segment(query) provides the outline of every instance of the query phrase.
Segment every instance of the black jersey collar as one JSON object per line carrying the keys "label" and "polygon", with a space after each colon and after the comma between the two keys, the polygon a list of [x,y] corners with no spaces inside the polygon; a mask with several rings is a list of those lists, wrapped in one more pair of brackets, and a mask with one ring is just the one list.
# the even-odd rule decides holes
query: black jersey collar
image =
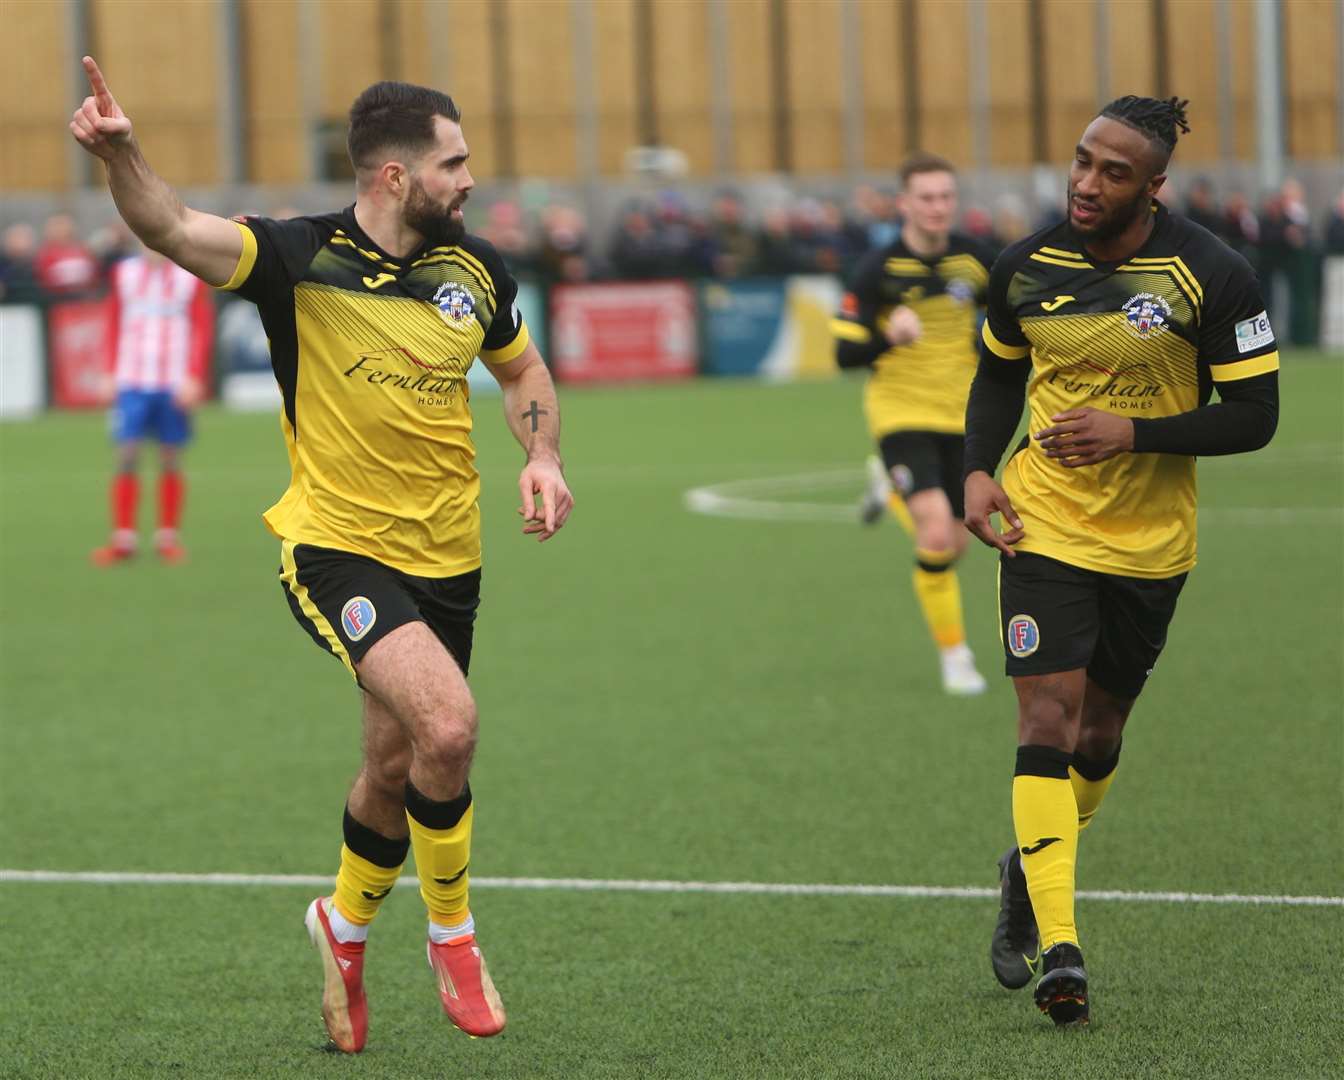
{"label": "black jersey collar", "polygon": [[340,215],[342,225],[348,234],[358,242],[378,254],[380,258],[401,268],[409,265],[426,254],[433,248],[438,246],[426,240],[410,254],[401,257],[390,254],[383,249],[362,230],[354,212],[356,204],[352,203],[343,210]]}

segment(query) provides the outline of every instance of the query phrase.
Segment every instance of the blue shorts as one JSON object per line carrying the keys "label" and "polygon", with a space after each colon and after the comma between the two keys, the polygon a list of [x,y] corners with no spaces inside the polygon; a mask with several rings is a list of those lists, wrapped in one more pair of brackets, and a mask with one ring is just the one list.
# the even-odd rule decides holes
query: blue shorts
{"label": "blue shorts", "polygon": [[150,436],[165,446],[183,446],[190,438],[190,420],[187,412],[176,405],[170,392],[123,390],[118,392],[113,417],[113,438],[119,443],[142,440]]}

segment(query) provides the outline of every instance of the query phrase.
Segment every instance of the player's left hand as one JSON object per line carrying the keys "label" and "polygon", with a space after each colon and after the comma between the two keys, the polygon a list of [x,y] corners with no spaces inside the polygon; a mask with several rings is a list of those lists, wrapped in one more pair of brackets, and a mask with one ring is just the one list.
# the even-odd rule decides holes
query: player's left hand
{"label": "player's left hand", "polygon": [[[528,461],[520,476],[519,484],[522,503],[518,511],[524,520],[523,530],[524,534],[536,534],[539,542],[547,541],[564,525],[575,503],[565,481],[559,460],[549,457],[542,457]],[[542,506],[537,507],[536,499],[539,494]]]}
{"label": "player's left hand", "polygon": [[204,399],[204,388],[202,382],[198,379],[190,376],[183,379],[173,392],[174,403],[182,410],[189,411],[197,407]]}
{"label": "player's left hand", "polygon": [[1130,418],[1089,407],[1060,412],[1052,417],[1052,425],[1037,432],[1033,436],[1049,458],[1071,468],[1099,463],[1123,453],[1131,452],[1134,444],[1134,427]]}

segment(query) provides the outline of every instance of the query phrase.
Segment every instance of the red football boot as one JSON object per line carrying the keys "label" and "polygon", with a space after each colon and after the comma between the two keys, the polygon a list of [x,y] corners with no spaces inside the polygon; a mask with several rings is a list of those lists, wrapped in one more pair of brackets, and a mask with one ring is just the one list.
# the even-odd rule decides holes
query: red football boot
{"label": "red football boot", "polygon": [[179,564],[185,562],[187,557],[187,552],[180,542],[176,530],[160,529],[156,537],[155,545],[158,556],[166,564]]}
{"label": "red football boot", "polygon": [[137,552],[137,539],[134,531],[117,529],[114,533],[109,543],[94,550],[91,554],[91,560],[96,566],[106,567],[133,559]]}
{"label": "red football boot", "polygon": [[503,1030],[506,1020],[503,1005],[490,977],[482,954],[473,934],[466,934],[443,944],[427,943],[428,960],[438,979],[441,999],[445,1013],[456,1026],[473,1037],[490,1037]]}
{"label": "red football boot", "polygon": [[322,1007],[323,1018],[332,1043],[339,1051],[356,1054],[364,1048],[367,1035],[368,1013],[362,978],[365,942],[341,943],[334,938],[328,918],[327,907],[330,897],[319,897],[309,905],[305,918],[305,923],[312,941],[322,957],[325,978]]}

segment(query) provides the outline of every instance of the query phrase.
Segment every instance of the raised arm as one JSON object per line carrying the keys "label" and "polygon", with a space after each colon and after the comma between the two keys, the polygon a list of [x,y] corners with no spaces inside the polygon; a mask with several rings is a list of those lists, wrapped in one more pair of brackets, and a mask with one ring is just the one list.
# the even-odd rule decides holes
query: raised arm
{"label": "raised arm", "polygon": [[[575,503],[565,481],[559,447],[560,421],[557,397],[552,379],[536,346],[529,342],[520,355],[507,363],[488,365],[503,389],[505,416],[510,429],[527,453],[527,462],[519,478],[523,532],[536,535],[540,541],[547,540],[564,525]],[[539,510],[535,504],[538,494],[542,504]]]}
{"label": "raised arm", "polygon": [[93,92],[74,113],[69,127],[74,137],[87,151],[104,161],[112,196],[122,218],[145,244],[212,285],[223,285],[231,279],[242,253],[244,243],[239,228],[230,220],[190,209],[183,204],[174,190],[149,167],[132,132],[132,123],[117,104],[96,62],[86,55],[82,62]]}

